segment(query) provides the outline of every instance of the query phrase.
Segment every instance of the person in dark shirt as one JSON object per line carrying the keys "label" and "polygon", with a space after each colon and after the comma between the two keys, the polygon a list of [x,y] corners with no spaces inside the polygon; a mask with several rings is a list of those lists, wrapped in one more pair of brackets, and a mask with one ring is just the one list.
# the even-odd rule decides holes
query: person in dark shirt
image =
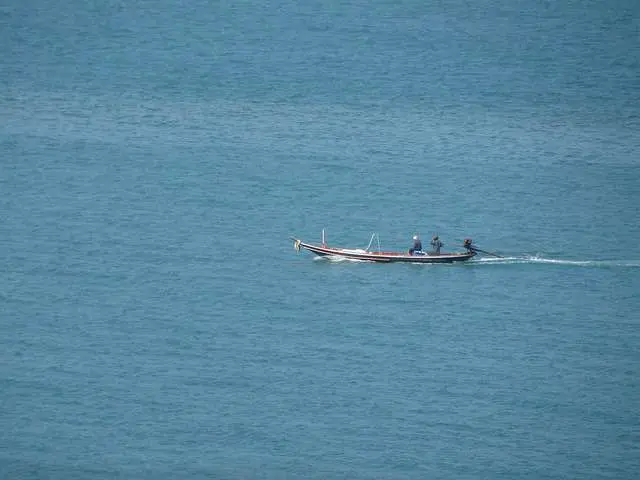
{"label": "person in dark shirt", "polygon": [[433,251],[431,253],[435,255],[440,255],[440,250],[443,245],[443,243],[438,239],[440,238],[436,235],[432,238],[431,245],[433,247]]}
{"label": "person in dark shirt", "polygon": [[413,238],[413,244],[412,248],[409,249],[409,254],[412,255],[416,252],[421,252],[422,250],[422,244],[420,239],[418,235],[416,233]]}

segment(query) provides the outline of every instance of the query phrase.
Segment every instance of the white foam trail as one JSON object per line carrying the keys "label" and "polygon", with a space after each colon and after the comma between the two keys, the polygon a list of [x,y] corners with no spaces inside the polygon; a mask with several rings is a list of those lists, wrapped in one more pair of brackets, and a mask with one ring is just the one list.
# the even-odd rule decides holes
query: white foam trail
{"label": "white foam trail", "polygon": [[525,256],[523,257],[485,258],[472,259],[471,263],[504,264],[548,264],[574,266],[587,267],[601,267],[608,268],[615,267],[636,268],[640,267],[640,260],[574,260],[546,258],[538,256]]}
{"label": "white foam trail", "polygon": [[318,256],[314,257],[313,261],[329,261],[335,263],[347,262],[360,263],[368,263],[372,261],[367,260],[350,258],[339,256],[332,256],[328,255],[326,256]]}

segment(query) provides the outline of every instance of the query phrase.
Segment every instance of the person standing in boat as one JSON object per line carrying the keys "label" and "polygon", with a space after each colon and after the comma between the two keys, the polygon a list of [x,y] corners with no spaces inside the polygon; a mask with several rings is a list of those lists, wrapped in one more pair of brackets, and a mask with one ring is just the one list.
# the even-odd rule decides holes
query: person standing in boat
{"label": "person standing in boat", "polygon": [[440,250],[443,245],[443,244],[439,239],[438,235],[433,236],[433,237],[431,241],[431,245],[433,249],[431,253],[435,255],[440,255]]}
{"label": "person standing in boat", "polygon": [[413,236],[413,244],[412,248],[409,249],[409,254],[412,255],[416,252],[421,252],[422,250],[422,244],[418,234],[417,234]]}

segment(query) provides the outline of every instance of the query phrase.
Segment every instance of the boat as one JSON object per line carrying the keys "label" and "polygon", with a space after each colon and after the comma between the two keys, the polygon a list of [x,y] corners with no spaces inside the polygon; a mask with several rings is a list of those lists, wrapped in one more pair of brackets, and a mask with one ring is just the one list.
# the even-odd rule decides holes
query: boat
{"label": "boat", "polygon": [[[300,239],[292,237],[296,251],[306,250],[320,257],[332,257],[336,258],[383,263],[418,263],[423,264],[463,262],[472,259],[481,250],[474,246],[471,239],[465,239],[463,246],[466,252],[458,253],[438,253],[419,251],[410,252],[387,251],[381,251],[378,234],[374,233],[367,247],[363,249],[353,248],[341,248],[328,246],[325,240],[325,234],[323,229],[322,234],[322,243],[319,245],[305,242]],[[377,240],[377,249],[372,249],[373,240]]]}

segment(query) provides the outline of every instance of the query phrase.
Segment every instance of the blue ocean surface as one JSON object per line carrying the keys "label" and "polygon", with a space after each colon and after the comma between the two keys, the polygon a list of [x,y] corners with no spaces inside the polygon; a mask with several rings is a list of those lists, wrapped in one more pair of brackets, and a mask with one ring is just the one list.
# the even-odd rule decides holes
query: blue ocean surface
{"label": "blue ocean surface", "polygon": [[[640,189],[640,4],[636,0],[547,2],[534,0],[293,2],[288,0],[223,2],[7,0],[0,10],[0,479],[205,478],[494,479],[635,479],[640,471]],[[407,250],[415,233],[441,236],[446,251],[461,251],[465,237],[505,258],[482,256],[460,265],[378,264],[317,259],[308,252],[295,253],[290,236],[319,243],[323,228],[329,245],[363,249],[376,232],[385,250]]]}

